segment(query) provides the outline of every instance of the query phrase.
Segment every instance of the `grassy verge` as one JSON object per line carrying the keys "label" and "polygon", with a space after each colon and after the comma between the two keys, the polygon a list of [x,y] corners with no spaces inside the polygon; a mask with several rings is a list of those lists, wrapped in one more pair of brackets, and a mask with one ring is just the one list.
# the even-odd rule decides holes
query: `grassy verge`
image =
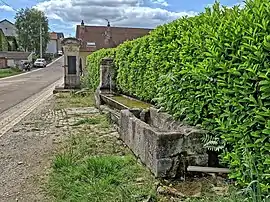
{"label": "grassy verge", "polygon": [[64,148],[54,159],[52,166],[52,170],[49,181],[49,191],[56,201],[113,201],[121,201],[125,202],[132,201],[140,201],[149,197],[155,197],[154,186],[155,179],[149,173],[147,169],[137,163],[137,161],[127,148],[123,147],[122,142],[115,137],[116,134],[107,121],[104,115],[95,114],[90,117],[85,118],[75,124],[76,130],[70,137],[66,143]]}
{"label": "grassy verge", "polygon": [[5,69],[0,69],[0,78],[8,77],[11,76],[16,75],[22,73],[22,71],[18,69],[14,68],[9,68]]}
{"label": "grassy verge", "polygon": [[87,107],[94,106],[94,97],[91,95],[94,95],[90,92],[88,93],[87,93],[83,96],[77,95],[74,93],[60,93],[55,95],[56,97],[56,109],[60,109],[76,107]]}
{"label": "grassy verge", "polygon": [[[83,115],[80,120],[73,124],[69,139],[63,144],[63,148],[55,157],[52,163],[52,168],[49,176],[48,189],[49,194],[58,202],[65,201],[75,201],[82,202],[86,201],[97,202],[123,202],[152,201],[166,202],[173,201],[210,202],[214,201],[219,202],[234,202],[243,201],[244,198],[236,194],[237,191],[222,180],[207,178],[199,178],[184,182],[178,181],[159,181],[152,176],[148,169],[139,163],[130,151],[118,138],[118,134],[108,122],[105,116],[101,114],[93,114],[89,115]],[[82,97],[72,94],[59,94],[57,97],[57,108],[63,108],[93,106],[93,97],[90,93],[87,97]],[[159,192],[157,188],[158,186],[172,189],[184,194],[187,197],[179,197]]]}

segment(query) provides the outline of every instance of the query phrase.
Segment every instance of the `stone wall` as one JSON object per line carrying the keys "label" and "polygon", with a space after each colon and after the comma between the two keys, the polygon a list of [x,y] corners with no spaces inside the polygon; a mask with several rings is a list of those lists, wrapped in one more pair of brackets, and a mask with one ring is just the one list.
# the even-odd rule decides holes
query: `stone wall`
{"label": "stone wall", "polygon": [[201,136],[204,132],[200,130],[182,124],[173,120],[171,116],[165,113],[159,113],[157,109],[152,108],[148,111],[132,110],[122,110],[120,116],[120,121],[119,130],[121,138],[134,153],[151,171],[156,177],[166,177],[173,178],[179,176],[184,177],[187,165],[202,166],[206,166],[208,162],[208,156],[200,140]]}

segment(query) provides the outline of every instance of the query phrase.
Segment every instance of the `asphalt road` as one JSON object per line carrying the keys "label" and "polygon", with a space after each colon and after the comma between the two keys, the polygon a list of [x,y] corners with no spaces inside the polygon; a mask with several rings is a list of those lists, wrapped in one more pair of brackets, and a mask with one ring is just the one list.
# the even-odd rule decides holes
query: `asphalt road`
{"label": "asphalt road", "polygon": [[33,95],[39,92],[65,75],[64,74],[62,66],[63,66],[63,57],[62,57],[46,68],[35,70],[31,72],[13,77],[10,78],[0,79],[0,114],[6,110],[14,106]]}

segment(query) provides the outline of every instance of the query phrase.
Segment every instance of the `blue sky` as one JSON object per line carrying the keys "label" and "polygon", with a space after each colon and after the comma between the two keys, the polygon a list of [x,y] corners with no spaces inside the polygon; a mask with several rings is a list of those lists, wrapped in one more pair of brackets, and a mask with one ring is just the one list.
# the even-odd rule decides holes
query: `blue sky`
{"label": "blue sky", "polygon": [[[74,36],[76,24],[79,24],[81,20],[84,20],[87,25],[106,25],[106,21],[103,19],[110,19],[112,26],[144,27],[148,27],[152,28],[156,26],[173,20],[185,15],[191,16],[195,15],[199,12],[202,12],[206,6],[214,3],[214,0],[0,0],[0,20],[7,19],[14,22],[14,17],[17,9],[28,7],[34,7],[45,12],[49,19],[50,27],[51,31],[64,32],[66,36]],[[221,0],[220,3],[229,7],[234,5],[241,4],[243,0]]]}

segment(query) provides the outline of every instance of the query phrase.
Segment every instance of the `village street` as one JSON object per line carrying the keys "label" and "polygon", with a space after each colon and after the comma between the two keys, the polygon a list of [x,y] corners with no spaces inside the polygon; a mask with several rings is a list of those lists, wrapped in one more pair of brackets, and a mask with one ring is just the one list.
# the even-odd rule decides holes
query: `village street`
{"label": "village street", "polygon": [[39,92],[46,87],[51,84],[63,77],[63,67],[62,69],[63,62],[63,58],[61,58],[43,69],[34,70],[34,71],[24,74],[13,77],[8,78],[0,79],[0,114],[11,107],[12,107],[33,95]]}
{"label": "village street", "polygon": [[[35,70],[31,72],[8,78],[0,79],[0,167],[0,201],[16,201],[22,197],[24,198],[24,201],[35,201],[39,196],[40,188],[35,186],[30,186],[29,181],[33,182],[35,179],[33,176],[40,172],[38,171],[46,167],[47,159],[51,150],[52,146],[53,133],[47,129],[49,125],[52,126],[51,119],[60,115],[47,113],[50,109],[51,105],[52,90],[56,84],[61,84],[63,75],[63,58],[60,58],[43,69]],[[45,109],[48,116],[43,117]],[[52,134],[49,136],[43,136],[46,134]]]}

